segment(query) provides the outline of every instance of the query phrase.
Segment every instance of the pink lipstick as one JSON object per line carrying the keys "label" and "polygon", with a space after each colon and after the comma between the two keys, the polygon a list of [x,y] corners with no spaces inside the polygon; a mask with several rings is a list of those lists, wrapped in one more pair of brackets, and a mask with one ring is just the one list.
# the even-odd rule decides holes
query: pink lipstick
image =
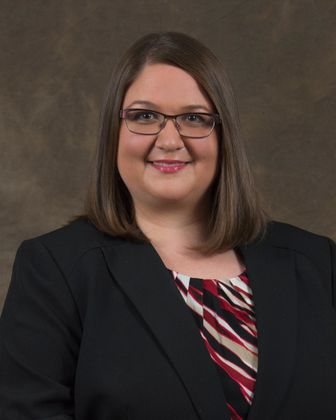
{"label": "pink lipstick", "polygon": [[182,161],[176,160],[157,160],[150,162],[153,167],[161,172],[166,173],[174,173],[186,167],[189,162]]}

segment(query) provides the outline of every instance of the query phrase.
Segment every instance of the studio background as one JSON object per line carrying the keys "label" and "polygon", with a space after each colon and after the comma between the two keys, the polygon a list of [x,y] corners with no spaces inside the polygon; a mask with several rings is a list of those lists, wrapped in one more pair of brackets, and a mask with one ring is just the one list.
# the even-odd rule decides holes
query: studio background
{"label": "studio background", "polygon": [[206,43],[225,64],[236,93],[240,111],[242,131],[258,187],[268,210],[274,219],[287,222],[336,239],[335,149],[336,106],[336,2],[332,0],[285,0],[281,1],[197,0],[91,0],[0,0],[0,171],[0,310],[7,290],[16,249],[23,240],[41,234],[65,224],[72,216],[81,212],[88,179],[88,173],[97,137],[99,116],[104,91],[112,68],[126,48],[139,37],[149,32],[164,30],[183,31]]}

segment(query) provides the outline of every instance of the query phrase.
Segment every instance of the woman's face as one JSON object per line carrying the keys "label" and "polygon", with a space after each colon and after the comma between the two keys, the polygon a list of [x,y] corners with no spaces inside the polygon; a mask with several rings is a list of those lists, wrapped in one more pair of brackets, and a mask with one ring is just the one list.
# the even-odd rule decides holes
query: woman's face
{"label": "woman's face", "polygon": [[[173,120],[168,120],[165,127],[158,135],[147,135],[135,134],[129,131],[124,120],[121,121],[117,162],[119,172],[133,199],[135,208],[139,205],[152,206],[173,204],[180,205],[195,206],[204,198],[215,176],[218,152],[218,141],[215,129],[207,138],[195,139],[181,137],[176,128]],[[188,112],[214,112],[211,103],[201,90],[195,80],[185,71],[177,67],[165,64],[151,64],[146,66],[126,92],[122,108],[135,108],[148,109],[172,115]],[[170,160],[179,161],[178,168],[167,169]],[[157,162],[163,160],[168,162]]]}

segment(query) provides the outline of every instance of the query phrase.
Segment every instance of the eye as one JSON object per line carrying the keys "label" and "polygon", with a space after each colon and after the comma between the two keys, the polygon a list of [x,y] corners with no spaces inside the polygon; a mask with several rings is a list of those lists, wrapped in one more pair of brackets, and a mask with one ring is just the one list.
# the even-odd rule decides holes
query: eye
{"label": "eye", "polygon": [[203,121],[203,119],[201,115],[199,114],[187,114],[187,119],[191,122],[198,122]]}
{"label": "eye", "polygon": [[146,110],[129,110],[127,114],[127,118],[131,121],[133,121],[141,123],[146,123],[157,122],[159,119],[159,115],[156,113],[152,111]]}
{"label": "eye", "polygon": [[201,125],[206,124],[207,120],[205,115],[197,113],[186,113],[188,114],[183,114],[181,117],[182,122],[189,125]]}

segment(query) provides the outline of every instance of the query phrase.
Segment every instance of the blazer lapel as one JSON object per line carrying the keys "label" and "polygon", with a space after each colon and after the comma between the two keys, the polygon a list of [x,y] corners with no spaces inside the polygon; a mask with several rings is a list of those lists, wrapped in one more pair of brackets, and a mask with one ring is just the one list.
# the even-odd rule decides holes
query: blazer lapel
{"label": "blazer lapel", "polygon": [[248,420],[256,420],[261,418],[274,419],[287,390],[294,367],[296,352],[297,320],[297,290],[295,272],[294,256],[289,249],[274,246],[266,242],[239,248],[243,255],[247,269],[247,273],[252,287],[254,298],[258,336],[259,362],[254,399],[249,413]]}
{"label": "blazer lapel", "polygon": [[224,394],[216,368],[211,360],[190,312],[163,263],[153,247],[149,244],[139,244],[121,241],[119,246],[103,247],[103,251],[111,274],[135,305],[140,315],[148,325],[157,339],[159,344],[175,369],[187,392],[201,420],[212,420],[216,419],[229,420],[230,416],[226,403]]}

